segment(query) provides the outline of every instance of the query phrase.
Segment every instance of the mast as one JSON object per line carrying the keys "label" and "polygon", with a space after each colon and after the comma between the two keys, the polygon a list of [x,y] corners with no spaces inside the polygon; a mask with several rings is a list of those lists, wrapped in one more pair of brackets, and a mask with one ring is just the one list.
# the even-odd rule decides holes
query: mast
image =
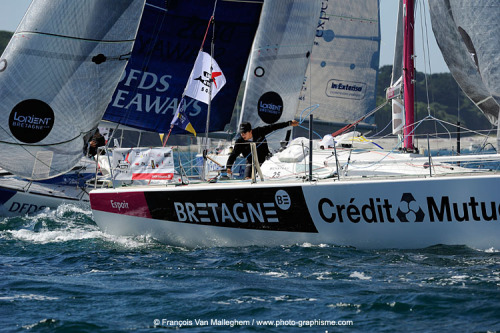
{"label": "mast", "polygon": [[404,138],[404,149],[407,151],[414,151],[415,149],[413,141],[414,121],[414,87],[415,79],[414,56],[414,0],[403,0],[404,8],[403,7],[404,19],[404,30],[403,53],[403,73],[404,95],[405,117]]}

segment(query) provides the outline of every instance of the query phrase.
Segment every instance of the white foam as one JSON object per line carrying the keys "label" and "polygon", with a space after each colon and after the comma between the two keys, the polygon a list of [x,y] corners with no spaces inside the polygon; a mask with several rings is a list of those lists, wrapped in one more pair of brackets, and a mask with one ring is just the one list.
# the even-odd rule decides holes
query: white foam
{"label": "white foam", "polygon": [[324,272],[316,272],[311,275],[316,276],[316,279],[319,280],[331,280],[334,278],[330,275],[332,274],[328,271]]}
{"label": "white foam", "polygon": [[1,295],[0,300],[8,301],[23,300],[35,300],[40,301],[52,300],[56,300],[60,299],[57,297],[53,297],[41,295],[31,294],[19,294],[21,295],[7,296],[2,296]]}
{"label": "white foam", "polygon": [[359,307],[362,305],[355,304],[345,303],[341,302],[339,303],[338,303],[334,306],[339,307],[352,307],[352,306],[360,308]]}
{"label": "white foam", "polygon": [[286,273],[280,272],[266,272],[268,273],[264,273],[263,275],[279,278],[287,278],[290,276]]}
{"label": "white foam", "polygon": [[466,275],[454,275],[456,276],[452,276],[451,279],[457,280],[461,281],[466,279],[470,276]]}
{"label": "white foam", "polygon": [[484,250],[484,252],[489,253],[496,253],[500,252],[500,250],[494,249],[496,248],[491,247],[491,248]]}
{"label": "white foam", "polygon": [[[70,205],[61,205],[55,210],[46,210],[35,215],[23,217],[27,220],[22,229],[14,230],[5,230],[0,233],[0,237],[6,237],[32,243],[41,244],[60,243],[72,241],[94,239],[100,239],[104,241],[113,243],[126,248],[138,248],[147,246],[155,241],[150,237],[132,237],[111,235],[104,233],[94,224],[90,223],[90,219],[86,222],[87,216],[76,217],[75,220],[66,218],[66,213],[71,212],[81,215],[90,215],[92,213],[78,206]],[[48,226],[48,221],[50,221],[51,227]],[[39,224],[40,228],[34,228]]]}
{"label": "white foam", "polygon": [[24,229],[19,230],[15,230],[7,231],[14,239],[36,243],[44,244],[51,243],[57,243],[78,240],[90,239],[99,237],[99,231],[88,231],[69,229],[71,230],[56,230],[52,231],[44,230],[37,232],[30,230]]}
{"label": "white foam", "polygon": [[361,280],[368,280],[372,279],[372,277],[366,276],[363,272],[359,272],[355,271],[349,275],[351,276],[349,277],[356,278],[357,278]]}

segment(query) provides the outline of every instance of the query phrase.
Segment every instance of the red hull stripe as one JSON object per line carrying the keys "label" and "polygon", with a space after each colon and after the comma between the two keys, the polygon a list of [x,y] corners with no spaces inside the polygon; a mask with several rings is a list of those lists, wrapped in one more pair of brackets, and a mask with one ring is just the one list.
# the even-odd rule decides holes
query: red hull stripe
{"label": "red hull stripe", "polygon": [[90,192],[91,202],[91,209],[96,210],[113,213],[148,218],[152,218],[143,192],[106,193],[98,194]]}

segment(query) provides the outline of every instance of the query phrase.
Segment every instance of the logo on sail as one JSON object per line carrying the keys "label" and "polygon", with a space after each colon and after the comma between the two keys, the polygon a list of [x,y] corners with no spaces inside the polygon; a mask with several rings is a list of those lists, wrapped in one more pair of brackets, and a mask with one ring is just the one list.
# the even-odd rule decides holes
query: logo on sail
{"label": "logo on sail", "polygon": [[261,96],[258,102],[258,108],[257,106],[259,116],[265,123],[270,124],[274,123],[280,119],[283,112],[283,101],[279,94],[275,92],[271,91],[267,92]]}
{"label": "logo on sail", "polygon": [[342,80],[332,79],[328,81],[326,88],[326,95],[330,97],[342,98],[359,100],[364,99],[366,90],[366,83],[346,81]]}
{"label": "logo on sail", "polygon": [[14,107],[9,117],[9,127],[11,132],[15,138],[24,143],[35,143],[39,142],[48,136],[52,129],[54,124],[54,112],[48,104],[42,101],[34,99],[30,99],[21,102]]}

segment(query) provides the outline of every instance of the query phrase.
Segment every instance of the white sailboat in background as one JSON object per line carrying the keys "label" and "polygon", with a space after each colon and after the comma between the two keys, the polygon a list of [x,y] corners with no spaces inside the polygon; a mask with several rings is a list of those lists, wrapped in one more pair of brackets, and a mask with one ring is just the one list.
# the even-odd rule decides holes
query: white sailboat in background
{"label": "white sailboat in background", "polygon": [[[500,176],[497,172],[461,173],[440,176],[430,173],[426,176],[416,175],[404,177],[380,177],[312,179],[310,172],[306,180],[266,181],[256,183],[237,181],[221,181],[217,183],[192,184],[185,186],[134,186],[122,188],[93,190],[90,194],[91,205],[95,222],[106,232],[118,235],[149,235],[158,240],[169,244],[189,247],[210,246],[284,245],[306,242],[317,244],[322,243],[353,246],[363,248],[419,248],[436,244],[463,244],[478,248],[500,247]],[[413,27],[413,1],[405,0],[405,24]],[[406,83],[411,81],[412,75],[406,62],[404,73]],[[414,133],[410,130],[405,136],[408,151],[413,148],[409,139]],[[404,52],[405,62],[414,61],[409,48]],[[427,171],[434,169],[433,160],[428,159]],[[225,65],[217,60],[223,69]]]}
{"label": "white sailboat in background", "polygon": [[[112,7],[107,0],[76,1],[56,0],[34,0],[28,10],[0,59],[0,120],[2,130],[0,134],[0,147],[4,155],[0,162],[0,167],[15,176],[7,175],[0,178],[0,210],[5,214],[22,214],[37,211],[46,207],[55,207],[63,202],[75,202],[88,201],[88,195],[81,183],[88,179],[85,175],[95,171],[95,162],[83,159],[82,151],[88,137],[92,135],[104,113],[122,73],[132,49],[145,0],[115,0]],[[71,171],[79,162],[81,167]]]}

